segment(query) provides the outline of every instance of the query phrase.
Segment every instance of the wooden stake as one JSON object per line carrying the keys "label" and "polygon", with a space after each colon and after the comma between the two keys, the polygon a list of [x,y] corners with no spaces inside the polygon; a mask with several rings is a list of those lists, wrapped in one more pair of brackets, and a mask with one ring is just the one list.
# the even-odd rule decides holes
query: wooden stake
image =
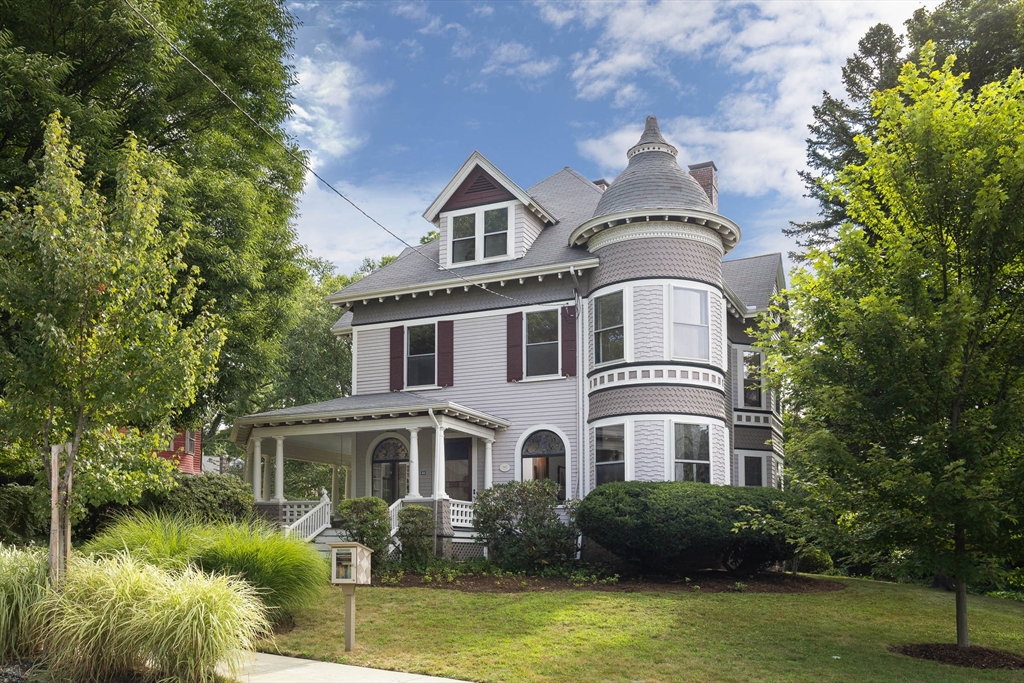
{"label": "wooden stake", "polygon": [[51,448],[50,478],[51,498],[51,514],[49,554],[50,585],[56,588],[60,577],[60,557],[62,544],[61,537],[61,526],[59,492],[60,470],[60,453],[62,446],[54,444]]}

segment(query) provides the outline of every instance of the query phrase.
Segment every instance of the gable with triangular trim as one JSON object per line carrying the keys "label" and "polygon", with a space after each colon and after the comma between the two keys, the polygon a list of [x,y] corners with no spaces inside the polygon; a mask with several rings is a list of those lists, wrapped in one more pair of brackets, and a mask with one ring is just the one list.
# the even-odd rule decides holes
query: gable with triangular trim
{"label": "gable with triangular trim", "polygon": [[491,175],[481,168],[477,168],[475,171],[471,172],[439,211],[443,212],[473,207],[493,203],[515,200],[516,196],[494,179]]}

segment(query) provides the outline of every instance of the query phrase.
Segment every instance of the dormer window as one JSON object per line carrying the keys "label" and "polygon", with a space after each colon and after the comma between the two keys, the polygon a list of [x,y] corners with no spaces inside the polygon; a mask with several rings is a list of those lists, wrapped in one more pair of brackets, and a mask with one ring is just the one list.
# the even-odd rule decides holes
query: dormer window
{"label": "dormer window", "polygon": [[504,202],[500,204],[480,206],[449,213],[449,247],[450,261],[452,265],[462,265],[506,259],[511,257],[511,247],[514,243],[513,232],[515,202]]}

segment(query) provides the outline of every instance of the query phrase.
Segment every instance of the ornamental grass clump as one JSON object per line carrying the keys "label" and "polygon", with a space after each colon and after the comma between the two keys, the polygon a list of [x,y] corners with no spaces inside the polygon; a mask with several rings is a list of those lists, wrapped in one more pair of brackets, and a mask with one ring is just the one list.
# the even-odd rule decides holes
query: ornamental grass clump
{"label": "ornamental grass clump", "polygon": [[185,569],[193,560],[198,548],[204,541],[200,533],[201,525],[194,519],[179,515],[168,515],[154,512],[137,511],[117,517],[113,523],[83,546],[83,552],[107,556],[128,552],[135,557],[164,568],[173,569]]}
{"label": "ornamental grass clump", "polygon": [[216,680],[219,664],[233,676],[257,641],[269,632],[266,610],[252,586],[236,577],[207,574],[191,567],[178,572],[166,570],[126,554],[96,559],[72,557],[60,590],[49,592],[39,605],[47,670],[53,680],[87,683],[142,677],[191,683],[205,683]]}
{"label": "ornamental grass clump", "polygon": [[35,608],[44,595],[48,584],[48,574],[47,555],[43,549],[21,549],[0,545],[0,661],[28,655],[35,645],[36,634]]}
{"label": "ornamental grass clump", "polygon": [[255,520],[243,523],[225,523],[202,527],[204,542],[200,544],[194,556],[195,563],[205,571],[239,575],[257,588],[263,601],[276,618],[278,612],[287,612],[310,605],[320,596],[329,579],[328,564],[311,543],[295,537],[287,537],[276,527],[266,522]]}

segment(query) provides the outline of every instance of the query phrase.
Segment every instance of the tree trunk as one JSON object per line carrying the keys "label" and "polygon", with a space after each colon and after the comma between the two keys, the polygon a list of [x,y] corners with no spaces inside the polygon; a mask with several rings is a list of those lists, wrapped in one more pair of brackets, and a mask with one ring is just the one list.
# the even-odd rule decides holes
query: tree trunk
{"label": "tree trunk", "polygon": [[966,561],[966,541],[965,532],[962,526],[958,524],[955,527],[955,554],[958,560],[959,570],[955,580],[956,592],[956,618],[957,646],[961,648],[969,647],[968,619],[966,582],[964,577]]}

